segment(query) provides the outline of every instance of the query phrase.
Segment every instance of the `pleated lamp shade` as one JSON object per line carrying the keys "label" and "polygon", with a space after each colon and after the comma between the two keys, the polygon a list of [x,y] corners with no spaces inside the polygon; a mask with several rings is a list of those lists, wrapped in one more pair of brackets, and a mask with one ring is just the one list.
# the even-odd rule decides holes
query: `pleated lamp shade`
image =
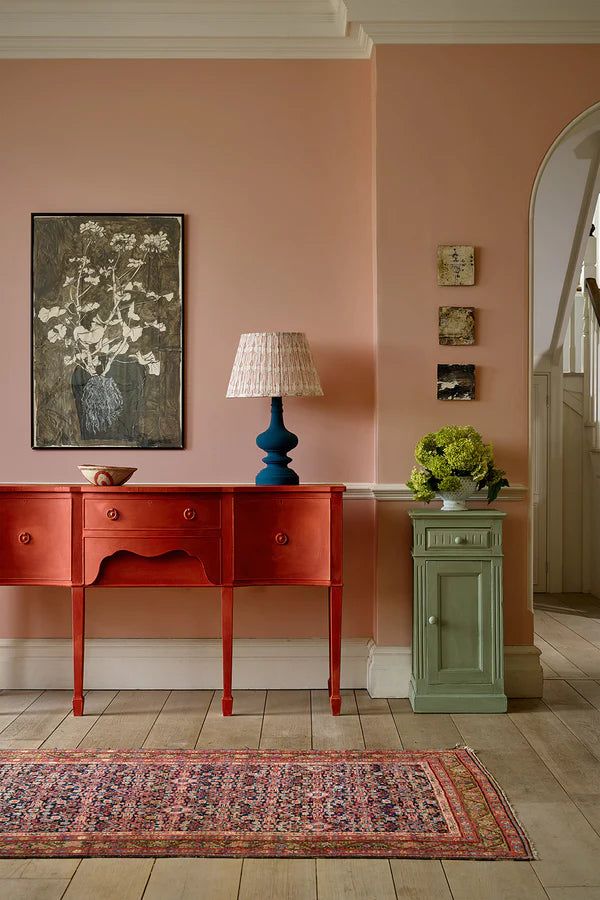
{"label": "pleated lamp shade", "polygon": [[295,332],[275,332],[273,333],[246,333],[241,335],[227,391],[227,397],[272,397],[295,396],[322,396],[323,392],[305,333]]}

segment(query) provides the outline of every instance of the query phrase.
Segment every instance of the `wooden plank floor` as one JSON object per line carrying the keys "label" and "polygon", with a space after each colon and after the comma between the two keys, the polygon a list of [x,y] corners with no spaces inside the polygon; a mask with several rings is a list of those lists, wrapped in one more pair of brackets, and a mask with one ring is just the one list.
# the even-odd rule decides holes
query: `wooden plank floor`
{"label": "wooden plank floor", "polygon": [[437,900],[539,900],[598,900],[600,896],[600,604],[575,595],[567,598],[544,595],[537,599],[536,623],[547,678],[543,700],[510,701],[508,715],[413,715],[407,700],[372,700],[365,691],[344,691],[344,714],[336,720],[328,714],[325,691],[238,691],[236,717],[222,719],[219,694],[208,691],[101,691],[88,693],[89,716],[76,721],[68,711],[70,699],[66,692],[0,692],[0,747],[110,747],[417,748],[451,747],[460,742],[472,746],[506,791],[540,855],[535,862],[501,862],[389,860],[294,860],[170,859],[0,860],[0,899],[5,900],[103,900],[193,900],[202,896],[210,900]]}

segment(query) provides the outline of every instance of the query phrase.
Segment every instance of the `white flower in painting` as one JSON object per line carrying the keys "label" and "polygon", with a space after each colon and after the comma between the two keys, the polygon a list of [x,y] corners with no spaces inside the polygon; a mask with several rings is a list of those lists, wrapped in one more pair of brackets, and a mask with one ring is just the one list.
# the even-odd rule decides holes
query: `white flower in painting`
{"label": "white flower in painting", "polygon": [[96,222],[92,220],[88,220],[87,222],[80,224],[80,234],[87,234],[91,237],[99,237],[103,236],[105,231],[104,227],[100,225]]}
{"label": "white flower in painting", "polygon": [[54,306],[49,309],[42,307],[38,314],[39,319],[44,323],[53,318],[63,315],[67,310],[58,306]]}
{"label": "white flower in painting", "polygon": [[132,250],[136,242],[136,235],[129,233],[117,233],[112,238],[109,245],[115,250],[119,252],[128,252]]}
{"label": "white flower in painting", "polygon": [[74,276],[66,276],[65,280],[63,284],[63,288],[73,283],[75,279],[74,280]]}
{"label": "white flower in painting", "polygon": [[127,264],[128,268],[139,268],[145,262],[142,259],[130,258]]}
{"label": "white flower in painting", "polygon": [[152,322],[148,323],[149,327],[153,327],[154,328],[160,332],[162,332],[166,331],[166,327],[165,323],[161,322],[158,322],[156,319]]}
{"label": "white flower in painting", "polygon": [[156,292],[152,291],[147,291],[146,294],[147,298],[152,299],[159,299],[159,295]]}
{"label": "white flower in painting", "polygon": [[100,281],[100,276],[95,276],[89,275],[84,278],[84,281],[93,285],[98,285]]}
{"label": "white flower in painting", "polygon": [[129,340],[133,343],[137,341],[141,336],[143,332],[143,326],[135,326],[131,327],[124,323],[122,324],[123,336]]}
{"label": "white flower in painting", "polygon": [[82,326],[77,326],[72,333],[76,341],[79,341],[87,345],[98,344],[103,339],[105,331],[105,327],[97,324],[88,330]]}
{"label": "white flower in painting", "polygon": [[175,293],[172,292],[162,295],[164,299],[168,302],[172,301],[174,294]]}
{"label": "white flower in painting", "polygon": [[66,329],[65,325],[61,324],[57,324],[56,326],[48,331],[48,339],[53,343],[60,339],[64,338],[66,333]]}
{"label": "white flower in painting", "polygon": [[170,245],[167,235],[164,231],[160,231],[155,234],[145,234],[140,245],[142,250],[151,253],[162,253],[168,251]]}
{"label": "white flower in painting", "polygon": [[134,356],[142,366],[147,368],[149,374],[154,375],[159,375],[161,364],[156,358],[153,352],[150,352],[143,354],[138,350]]}
{"label": "white flower in painting", "polygon": [[135,303],[132,303],[129,308],[128,313],[128,318],[133,321],[138,321],[140,320],[140,316],[135,313],[134,304]]}

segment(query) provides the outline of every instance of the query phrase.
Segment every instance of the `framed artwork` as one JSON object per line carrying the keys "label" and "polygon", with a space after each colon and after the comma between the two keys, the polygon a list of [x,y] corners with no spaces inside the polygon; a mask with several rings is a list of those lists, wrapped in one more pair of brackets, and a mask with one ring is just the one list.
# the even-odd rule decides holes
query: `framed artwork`
{"label": "framed artwork", "polygon": [[475,325],[474,308],[468,307],[440,306],[439,311],[439,345],[473,345],[475,341]]}
{"label": "framed artwork", "polygon": [[78,447],[183,448],[183,215],[158,214],[75,214],[37,213],[32,215],[32,258],[31,267],[32,318],[31,341],[32,447],[39,449]]}
{"label": "framed artwork", "polygon": [[437,400],[475,400],[475,366],[471,364],[464,365],[458,364],[438,364],[437,369]]}
{"label": "framed artwork", "polygon": [[469,286],[475,284],[475,270],[474,247],[465,245],[439,245],[437,249],[437,283],[441,286]]}

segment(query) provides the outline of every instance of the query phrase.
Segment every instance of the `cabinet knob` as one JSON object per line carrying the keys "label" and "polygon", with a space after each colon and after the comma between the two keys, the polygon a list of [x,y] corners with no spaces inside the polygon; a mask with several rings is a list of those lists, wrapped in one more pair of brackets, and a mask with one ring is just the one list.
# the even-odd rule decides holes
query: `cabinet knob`
{"label": "cabinet knob", "polygon": [[196,518],[196,510],[193,508],[185,508],[183,514],[184,519],[190,521]]}
{"label": "cabinet knob", "polygon": [[111,520],[117,520],[119,517],[119,513],[117,509],[115,508],[109,508],[106,512],[106,516]]}
{"label": "cabinet knob", "polygon": [[19,541],[23,544],[27,544],[30,543],[31,539],[31,534],[28,532],[21,532],[18,537]]}
{"label": "cabinet knob", "polygon": [[454,543],[457,545],[465,544],[469,541],[468,540],[465,536],[456,536],[454,539]]}
{"label": "cabinet knob", "polygon": [[433,615],[428,618],[428,622],[430,625],[434,625],[438,624],[438,618],[435,616]]}
{"label": "cabinet knob", "polygon": [[286,533],[280,532],[275,535],[275,542],[280,545],[284,545],[288,543],[289,539],[288,535]]}

